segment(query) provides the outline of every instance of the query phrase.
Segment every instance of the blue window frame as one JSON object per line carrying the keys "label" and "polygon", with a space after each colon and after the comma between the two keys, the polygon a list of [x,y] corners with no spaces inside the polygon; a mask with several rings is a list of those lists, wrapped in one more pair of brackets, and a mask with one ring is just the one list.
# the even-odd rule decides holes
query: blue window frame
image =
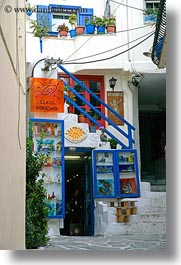
{"label": "blue window frame", "polygon": [[113,198],[115,197],[117,193],[116,189],[117,189],[116,173],[115,160],[115,155],[113,150],[96,150],[94,151],[93,152],[93,162],[94,168],[93,166],[94,182],[94,194],[95,198]]}
{"label": "blue window frame", "polygon": [[146,13],[144,17],[144,22],[147,23],[152,22],[156,22],[157,20],[157,15],[160,3],[160,0],[145,0],[145,10],[147,11],[147,15]]}
{"label": "blue window frame", "polygon": [[99,149],[101,150],[93,150],[93,164],[94,186],[94,198],[133,198],[140,197],[140,189],[138,169],[137,153],[135,149],[111,150],[105,150]]}
{"label": "blue window frame", "polygon": [[[49,6],[41,5],[37,5],[37,21],[41,23],[44,21],[48,22],[49,28],[49,35],[52,36],[56,36],[58,35],[57,28],[58,24],[60,24],[64,23],[68,26],[69,26],[68,21],[69,15],[73,13],[77,13],[77,24],[85,26],[85,22],[84,21],[85,17],[87,17],[91,19],[93,16],[93,9],[91,8],[83,8],[80,6],[76,6],[58,5],[50,4]],[[86,34],[86,29],[85,32]]]}

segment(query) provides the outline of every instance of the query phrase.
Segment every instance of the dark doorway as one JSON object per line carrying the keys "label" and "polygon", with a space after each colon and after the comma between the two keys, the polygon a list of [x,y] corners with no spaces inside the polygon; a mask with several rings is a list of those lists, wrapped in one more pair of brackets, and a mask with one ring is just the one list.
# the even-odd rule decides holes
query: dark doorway
{"label": "dark doorway", "polygon": [[65,150],[65,209],[64,229],[60,229],[60,235],[69,235],[74,236],[78,235],[80,236],[93,235],[94,219],[93,207],[92,186],[92,175],[91,150],[80,148],[76,148],[76,151]]}
{"label": "dark doorway", "polygon": [[166,111],[165,110],[158,112],[151,112],[147,111],[139,113],[140,135],[140,141],[141,163],[141,180],[146,181],[162,179],[166,179],[166,166],[165,159],[164,148],[166,144]]}

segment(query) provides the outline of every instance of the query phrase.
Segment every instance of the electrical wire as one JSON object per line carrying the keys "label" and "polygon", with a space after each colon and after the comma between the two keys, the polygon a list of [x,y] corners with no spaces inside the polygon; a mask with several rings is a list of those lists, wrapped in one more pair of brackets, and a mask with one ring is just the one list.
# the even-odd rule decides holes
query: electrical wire
{"label": "electrical wire", "polygon": [[68,62],[77,61],[83,59],[85,59],[99,55],[115,50],[128,45],[129,44],[139,40],[140,39],[147,36],[148,35],[150,35],[150,32],[136,39],[131,41],[128,43],[123,44],[114,48],[107,50],[103,52],[98,53],[91,55],[79,58],[74,59],[67,61],[66,60],[63,62]]}
{"label": "electrical wire", "polygon": [[122,0],[121,4],[120,2],[119,4],[112,13],[112,15],[119,9],[122,3],[124,0]]}
{"label": "electrical wire", "polygon": [[[73,53],[66,59],[64,61],[68,62],[73,61],[80,60],[78,59],[66,60],[71,57],[87,43],[90,39],[90,38],[81,46]],[[151,25],[145,25],[147,26],[136,27],[138,28],[129,29],[129,32],[130,31],[142,28],[148,27]],[[100,54],[94,54],[96,55],[87,56],[89,57],[83,57],[79,59],[82,59],[92,57]],[[116,32],[117,33],[123,32],[127,32],[128,30],[123,30]],[[111,49],[107,51],[106,52],[116,49],[118,48],[116,48],[112,48],[114,49]],[[122,45],[124,46],[125,45],[129,45],[127,44],[129,43]],[[135,41],[131,41],[130,43],[133,42]],[[123,47],[121,46],[117,47],[120,48],[118,47]]]}
{"label": "electrical wire", "polygon": [[82,48],[92,37],[91,35],[90,38],[83,43],[79,48],[68,57],[67,57],[66,61],[70,58]]}
{"label": "electrical wire", "polygon": [[39,62],[43,61],[47,58],[43,58],[39,60],[38,60],[35,64],[32,69],[32,72],[31,77],[34,77],[34,70],[36,66]]}
{"label": "electrical wire", "polygon": [[107,60],[112,59],[130,50],[136,47],[145,41],[152,36],[155,32],[152,32],[150,35],[140,42],[136,44],[128,49],[124,51],[114,55],[110,57],[100,59],[91,61],[79,62],[69,62],[65,63],[67,62],[62,62],[62,64],[68,64],[66,65],[73,64],[87,64],[92,63],[99,62]]}
{"label": "electrical wire", "polygon": [[139,29],[143,28],[150,27],[150,25],[146,25],[144,26],[137,27],[135,28],[129,29],[118,31],[117,31],[114,33],[127,32]]}
{"label": "electrical wire", "polygon": [[110,2],[113,2],[120,5],[131,8],[137,10],[144,12],[144,9],[142,9],[135,7],[124,4],[118,2],[113,0],[110,0]]}

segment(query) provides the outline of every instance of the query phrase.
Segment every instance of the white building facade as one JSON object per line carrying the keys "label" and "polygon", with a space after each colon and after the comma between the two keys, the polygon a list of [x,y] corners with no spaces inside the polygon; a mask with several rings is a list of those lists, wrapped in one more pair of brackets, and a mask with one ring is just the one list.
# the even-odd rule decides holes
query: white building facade
{"label": "white building facade", "polygon": [[[141,179],[141,158],[140,147],[146,149],[146,144],[151,149],[151,144],[150,140],[145,140],[141,146],[139,129],[141,120],[139,119],[140,111],[147,115],[151,113],[160,113],[160,108],[165,108],[165,69],[159,69],[153,63],[149,57],[145,57],[143,52],[150,52],[153,42],[155,24],[151,21],[147,21],[144,14],[144,10],[152,5],[158,7],[159,1],[129,0],[108,1],[104,0],[95,1],[90,0],[84,1],[76,1],[76,5],[72,0],[45,0],[43,1],[33,0],[29,3],[36,8],[42,8],[45,12],[49,9],[48,16],[51,22],[51,28],[48,36],[42,38],[42,51],[40,48],[40,37],[34,37],[30,26],[31,20],[36,20],[38,12],[33,13],[29,17],[27,14],[26,55],[26,62],[27,66],[26,77],[62,78],[71,85],[73,80],[65,74],[59,67],[53,66],[46,71],[42,70],[45,66],[45,59],[60,59],[62,66],[69,72],[77,77],[80,81],[91,84],[91,81],[99,87],[99,97],[108,104],[108,92],[113,91],[110,85],[109,81],[113,76],[117,81],[113,92],[123,92],[123,110],[121,113],[125,119],[137,129],[133,133],[135,141],[134,149],[136,149],[138,154],[140,181]],[[116,32],[112,33],[98,34],[96,30],[94,34],[85,34],[71,38],[69,33],[67,37],[62,37],[56,33],[56,27],[60,24],[65,23],[70,30],[71,26],[68,22],[68,17],[76,10],[80,10],[84,17],[91,11],[91,15],[101,17],[107,14],[116,18]],[[100,216],[104,214],[105,208],[104,201],[95,201],[95,224],[94,234],[103,234],[115,232],[114,227],[109,225],[109,231],[104,227],[105,223],[100,227]],[[86,141],[80,143],[75,146],[71,143],[65,140],[65,147],[69,148],[73,147],[80,148],[86,147],[99,149],[110,148],[108,144],[100,146],[100,132],[98,127],[95,136],[91,133]],[[75,109],[72,114],[59,114],[58,118],[65,119],[68,115],[69,123],[77,121],[77,113]],[[113,127],[106,122],[101,120],[101,125],[117,136],[122,142],[126,144],[124,137],[121,137],[116,134]],[[164,126],[160,130],[160,140],[164,146],[165,136]],[[148,166],[145,161],[145,170],[147,175],[152,175]],[[119,126],[123,131],[127,133],[127,126],[124,124]],[[62,12],[52,12],[52,7],[56,8]],[[108,209],[108,216],[114,214]],[[64,227],[63,221],[61,221],[60,228]],[[55,227],[58,227],[58,222],[54,221]],[[91,102],[91,98],[87,98],[87,94],[83,95]],[[28,110],[28,116],[34,117]],[[107,116],[107,111],[100,109]],[[147,130],[143,127],[142,135]],[[145,151],[148,158],[151,154]],[[47,118],[54,118],[51,115]],[[87,111],[87,106],[83,108]],[[149,137],[154,136],[149,133]],[[114,222],[112,218],[110,222]]]}

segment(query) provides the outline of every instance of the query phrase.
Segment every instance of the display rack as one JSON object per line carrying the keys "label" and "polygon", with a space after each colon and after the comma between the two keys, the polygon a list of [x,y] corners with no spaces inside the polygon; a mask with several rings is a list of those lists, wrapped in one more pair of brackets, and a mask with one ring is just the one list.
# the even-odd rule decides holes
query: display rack
{"label": "display rack", "polygon": [[121,151],[116,150],[116,159],[118,160],[117,165],[118,163],[118,173],[119,179],[120,193],[122,197],[128,197],[140,196],[139,182],[138,171],[138,167],[136,150],[119,150]]}
{"label": "display rack", "polygon": [[47,192],[47,197],[46,204],[49,208],[48,215],[49,218],[64,218],[65,214],[64,191],[65,191],[64,176],[64,136],[63,138],[64,132],[64,122],[60,120],[30,119],[32,131],[32,134],[34,146],[34,152],[38,152],[42,154],[44,161],[44,165],[41,172],[39,177],[44,179],[44,186]]}
{"label": "display rack", "polygon": [[99,149],[93,151],[93,163],[94,185],[94,194],[95,198],[121,198],[140,197],[140,187],[139,182],[138,167],[136,150],[125,150],[97,150]]}

